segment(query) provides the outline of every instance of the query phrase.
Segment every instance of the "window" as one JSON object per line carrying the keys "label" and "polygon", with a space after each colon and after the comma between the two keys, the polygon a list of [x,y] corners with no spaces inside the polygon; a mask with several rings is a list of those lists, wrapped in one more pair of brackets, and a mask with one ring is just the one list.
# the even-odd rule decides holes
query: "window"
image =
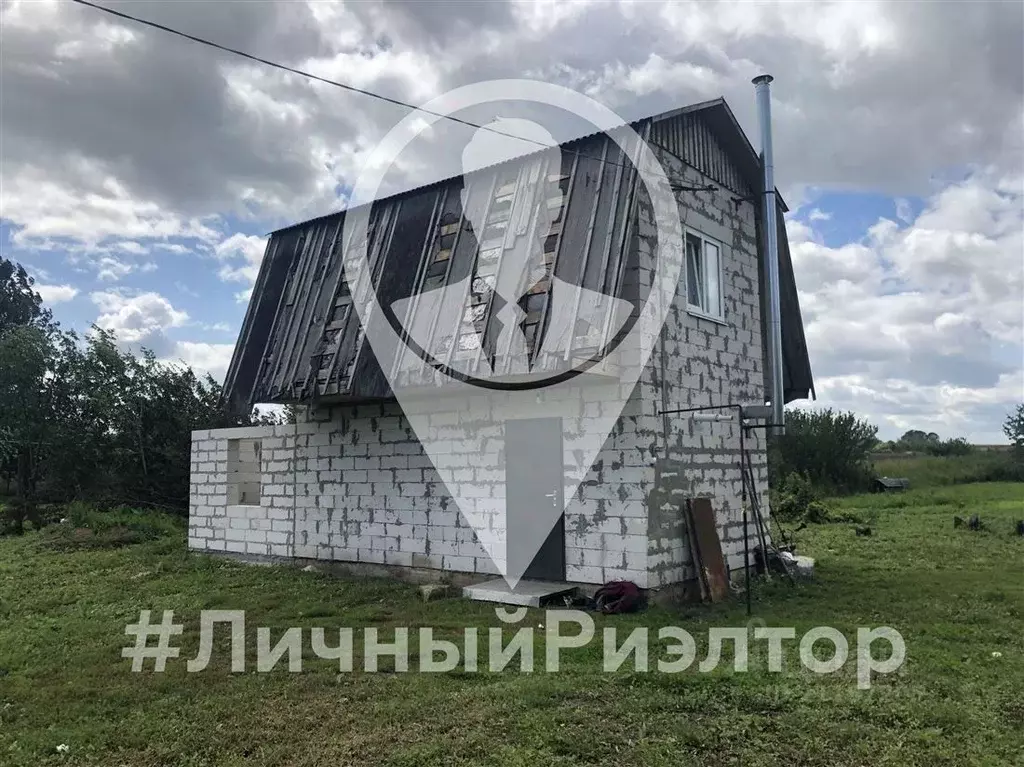
{"label": "window", "polygon": [[689,310],[716,319],[722,319],[724,314],[722,291],[721,252],[719,244],[692,232],[686,232],[686,271],[687,301]]}
{"label": "window", "polygon": [[257,439],[234,439],[228,441],[228,505],[260,505],[261,489],[261,441]]}

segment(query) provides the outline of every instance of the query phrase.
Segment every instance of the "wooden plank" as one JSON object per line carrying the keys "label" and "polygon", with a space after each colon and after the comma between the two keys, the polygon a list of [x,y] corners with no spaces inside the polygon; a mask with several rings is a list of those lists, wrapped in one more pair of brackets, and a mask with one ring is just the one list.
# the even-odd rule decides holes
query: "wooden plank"
{"label": "wooden plank", "polygon": [[695,525],[690,500],[683,502],[682,513],[687,532],[687,543],[698,584],[698,590],[702,601],[707,601],[710,597],[710,589],[706,571],[703,566],[700,551],[694,531]]}
{"label": "wooden plank", "polygon": [[691,523],[690,534],[696,546],[699,559],[695,564],[705,575],[711,601],[716,602],[726,600],[730,594],[728,574],[717,530],[717,525],[711,499],[705,498],[688,499],[689,515]]}

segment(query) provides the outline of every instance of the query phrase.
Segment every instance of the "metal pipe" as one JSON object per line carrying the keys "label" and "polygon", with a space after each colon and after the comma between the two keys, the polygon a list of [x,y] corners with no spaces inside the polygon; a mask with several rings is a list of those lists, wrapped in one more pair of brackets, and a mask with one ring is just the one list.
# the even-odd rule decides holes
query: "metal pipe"
{"label": "metal pipe", "polygon": [[784,396],[779,267],[777,232],[777,202],[775,190],[771,124],[770,84],[773,79],[771,75],[763,74],[753,79],[759,115],[764,181],[762,215],[766,249],[765,258],[766,266],[768,307],[767,349],[771,375],[770,398],[773,414],[773,432],[780,434],[784,432]]}
{"label": "metal pipe", "polygon": [[741,498],[743,518],[744,553],[744,577],[747,618],[752,615],[752,599],[750,573],[749,528],[749,515],[747,501],[747,486],[745,474],[745,429],[742,419],[742,408],[738,406],[737,413],[739,417],[738,421],[740,452],[741,486]]}

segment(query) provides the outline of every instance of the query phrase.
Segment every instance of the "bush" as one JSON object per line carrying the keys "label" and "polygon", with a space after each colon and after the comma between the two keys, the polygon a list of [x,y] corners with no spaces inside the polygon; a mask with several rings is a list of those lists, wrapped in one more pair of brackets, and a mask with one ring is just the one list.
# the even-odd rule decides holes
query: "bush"
{"label": "bush", "polygon": [[864,521],[859,515],[839,512],[821,496],[819,492],[806,476],[794,473],[781,480],[779,488],[770,489],[771,514],[780,522],[818,524],[843,523],[859,523]]}
{"label": "bush", "polygon": [[827,409],[818,411],[791,410],[786,413],[786,431],[784,435],[771,437],[769,441],[769,483],[774,486],[794,474],[804,476],[820,493],[835,494],[863,491],[869,489],[873,475],[867,456],[877,445],[877,428],[851,413],[841,413]]}
{"label": "bush", "polygon": [[60,550],[91,548],[112,548],[154,540],[181,532],[184,528],[184,523],[176,517],[164,513],[123,507],[110,511],[101,511],[85,503],[75,502],[68,505],[64,521],[60,524],[50,526],[44,532],[43,545]]}
{"label": "bush", "polygon": [[1004,454],[999,456],[1000,460],[994,460],[986,464],[981,465],[973,477],[964,479],[960,482],[1024,482],[1024,461],[1011,454]]}
{"label": "bush", "polygon": [[803,520],[810,505],[818,501],[818,496],[806,476],[792,472],[779,483],[777,487],[770,488],[770,508],[772,516],[783,522],[797,522]]}
{"label": "bush", "polygon": [[806,476],[793,473],[782,480],[779,487],[770,490],[771,514],[781,522],[795,523],[804,522],[816,524],[858,520],[850,516],[837,514],[831,506],[823,499],[818,491]]}
{"label": "bush", "polygon": [[972,445],[962,438],[952,438],[930,446],[925,450],[930,454],[936,456],[963,456],[971,454],[974,450]]}
{"label": "bush", "polygon": [[1008,414],[1004,423],[1003,428],[1004,433],[1012,446],[1017,459],[1024,461],[1024,402],[1015,408],[1014,411]]}

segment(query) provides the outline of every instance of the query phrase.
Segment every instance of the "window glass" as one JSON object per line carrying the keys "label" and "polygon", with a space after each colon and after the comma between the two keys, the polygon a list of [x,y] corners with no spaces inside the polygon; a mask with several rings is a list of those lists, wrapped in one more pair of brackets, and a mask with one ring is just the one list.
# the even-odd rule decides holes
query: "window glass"
{"label": "window glass", "polygon": [[720,276],[720,257],[718,245],[705,241],[704,246],[706,283],[705,300],[706,302],[704,308],[707,313],[717,317],[722,315]]}
{"label": "window glass", "polygon": [[701,296],[702,267],[701,248],[701,239],[687,232],[686,239],[687,290],[688,302],[691,306],[699,307],[702,305]]}
{"label": "window glass", "polygon": [[705,239],[695,233],[687,232],[685,237],[686,245],[686,262],[687,302],[691,309],[715,318],[720,318],[724,315],[722,276],[721,249],[717,243]]}

